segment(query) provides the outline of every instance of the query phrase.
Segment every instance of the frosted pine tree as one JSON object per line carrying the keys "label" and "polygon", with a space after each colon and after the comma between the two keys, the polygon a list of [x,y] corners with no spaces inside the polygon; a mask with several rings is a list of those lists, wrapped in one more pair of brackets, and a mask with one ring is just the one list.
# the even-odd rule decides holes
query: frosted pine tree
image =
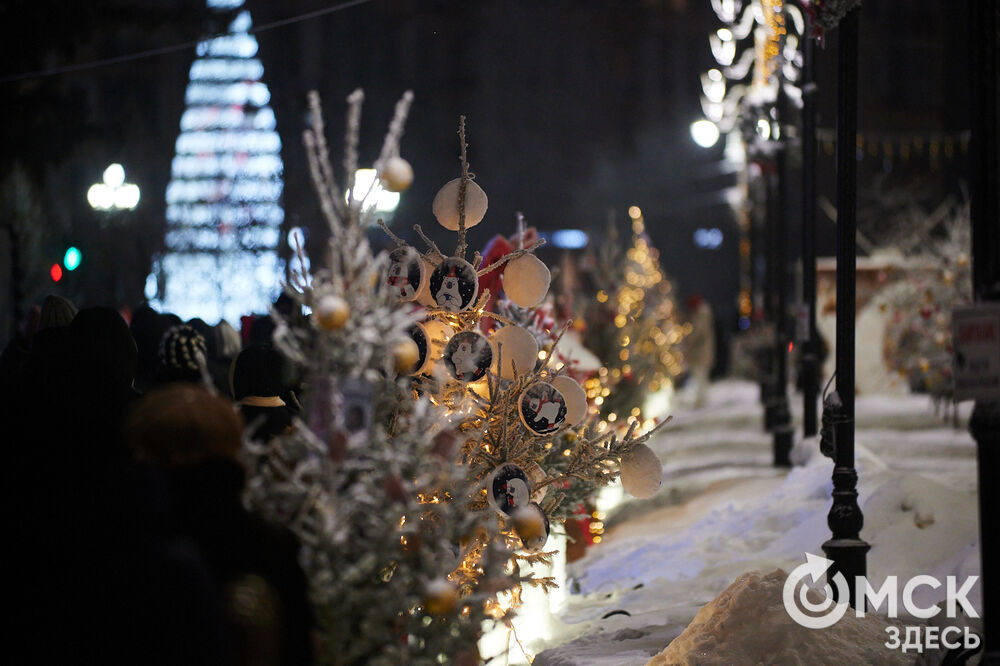
{"label": "frosted pine tree", "polygon": [[[350,95],[343,163],[344,189],[340,188],[329,158],[318,99],[311,94],[312,128],[304,133],[310,169],[331,234],[322,269],[292,276],[286,292],[313,312],[306,324],[281,320],[274,338],[280,349],[307,372],[303,417],[291,433],[249,453],[253,468],[248,493],[249,504],[264,516],[291,528],[303,542],[303,560],[322,640],[320,661],[325,664],[397,664],[478,663],[477,643],[491,598],[517,581],[503,572],[508,555],[493,536],[496,525],[468,507],[479,489],[456,463],[462,436],[438,408],[413,394],[408,373],[420,354],[409,333],[418,316],[398,300],[395,288],[382,279],[389,265],[386,254],[373,255],[364,232],[370,213],[362,202],[376,198],[355,188],[362,92]],[[389,187],[405,188],[409,166],[399,156],[399,142],[411,100],[409,92],[398,103],[375,168]],[[475,549],[476,577],[459,570]]]}

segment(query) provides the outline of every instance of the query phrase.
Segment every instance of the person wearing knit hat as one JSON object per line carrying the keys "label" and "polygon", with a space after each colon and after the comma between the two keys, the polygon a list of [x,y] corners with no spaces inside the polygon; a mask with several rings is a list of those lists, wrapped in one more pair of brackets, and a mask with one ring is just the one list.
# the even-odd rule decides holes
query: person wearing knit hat
{"label": "person wearing knit hat", "polygon": [[171,327],[162,337],[159,348],[160,367],[156,384],[163,384],[180,381],[200,383],[207,374],[207,344],[203,336],[190,326],[183,324]]}
{"label": "person wearing knit hat", "polygon": [[298,665],[311,663],[311,613],[307,597],[307,582],[298,562],[299,542],[290,531],[270,524],[246,510],[241,502],[246,473],[237,458],[242,443],[243,421],[230,402],[198,385],[178,383],[150,391],[127,417],[124,429],[125,439],[138,460],[162,470],[167,482],[171,516],[180,534],[196,544],[215,577],[227,619],[228,630],[224,640],[233,664]]}
{"label": "person wearing knit hat", "polygon": [[230,369],[230,383],[233,396],[255,440],[266,441],[287,431],[291,426],[292,412],[282,396],[285,382],[286,368],[284,357],[271,346],[257,344],[243,349],[234,359]]}

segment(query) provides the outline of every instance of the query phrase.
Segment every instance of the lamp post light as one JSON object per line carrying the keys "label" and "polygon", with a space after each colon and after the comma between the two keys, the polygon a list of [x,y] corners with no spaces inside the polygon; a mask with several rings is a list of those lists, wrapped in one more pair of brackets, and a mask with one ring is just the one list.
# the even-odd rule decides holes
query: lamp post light
{"label": "lamp post light", "polygon": [[125,172],[121,164],[113,163],[103,171],[103,182],[94,184],[88,189],[87,196],[88,203],[96,210],[103,211],[111,211],[132,210],[137,206],[140,199],[140,190],[137,185],[125,182]]}
{"label": "lamp post light", "polygon": [[[871,546],[859,537],[864,521],[857,499],[857,472],[855,466],[855,434],[854,411],[856,298],[856,189],[857,167],[856,157],[859,8],[855,7],[840,21],[838,49],[837,176],[837,222],[838,230],[836,276],[836,390],[824,412],[824,418],[832,427],[834,468],[833,473],[833,501],[827,520],[833,536],[821,546],[832,563],[827,575],[831,578],[839,572],[850,582],[866,574],[866,555]],[[849,602],[852,607],[863,611],[865,598],[856,598],[856,590],[851,589]]]}

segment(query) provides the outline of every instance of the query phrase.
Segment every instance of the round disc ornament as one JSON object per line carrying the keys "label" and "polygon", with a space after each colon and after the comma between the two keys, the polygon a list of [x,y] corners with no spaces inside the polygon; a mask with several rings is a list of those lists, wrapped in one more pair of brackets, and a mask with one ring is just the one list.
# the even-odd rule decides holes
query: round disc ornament
{"label": "round disc ornament", "polygon": [[389,253],[390,262],[387,274],[386,282],[397,296],[402,300],[407,301],[415,300],[428,277],[418,253],[411,248],[398,248]]}
{"label": "round disc ornament", "polygon": [[416,345],[418,352],[418,357],[410,374],[418,374],[423,372],[428,359],[429,341],[427,333],[422,324],[417,323],[409,329],[409,333],[410,337]]}
{"label": "round disc ornament", "polygon": [[464,331],[456,334],[450,339],[444,350],[443,359],[445,366],[452,377],[462,382],[472,382],[483,378],[491,366],[493,359],[493,352],[489,341],[482,335],[473,331]]}
{"label": "round disc ornament", "polygon": [[535,434],[545,436],[558,430],[566,423],[567,407],[565,399],[558,389],[546,382],[536,382],[527,387],[521,395],[518,402],[520,416],[525,426]]}
{"label": "round disc ornament", "polygon": [[467,309],[474,302],[478,292],[478,278],[475,270],[471,264],[461,259],[455,257],[444,259],[434,270],[429,279],[430,294],[437,306],[449,312],[457,312]]}
{"label": "round disc ornament", "polygon": [[533,371],[537,360],[538,350],[538,344],[533,335],[527,330],[515,325],[509,325],[501,328],[494,333],[491,340],[498,352],[497,356],[502,364],[502,368],[495,368],[495,372],[505,379],[515,379],[515,374],[520,375]]}
{"label": "round disc ornament", "polygon": [[551,384],[557,388],[563,396],[567,404],[567,422],[572,426],[578,425],[585,419],[587,412],[588,406],[586,393],[579,383],[567,375],[561,375],[551,380]]}
{"label": "round disc ornament", "polygon": [[[459,230],[459,205],[461,177],[447,182],[436,195],[432,203],[433,213],[440,224],[447,229],[454,231]],[[469,180],[466,188],[465,211],[465,225],[467,229],[477,225],[485,216],[488,206],[488,197],[481,187],[473,181]]]}
{"label": "round disc ornament", "polygon": [[518,465],[511,463],[504,463],[493,471],[487,479],[486,486],[488,503],[495,509],[507,515],[511,515],[519,508],[529,505],[531,492],[530,483],[526,474]]}

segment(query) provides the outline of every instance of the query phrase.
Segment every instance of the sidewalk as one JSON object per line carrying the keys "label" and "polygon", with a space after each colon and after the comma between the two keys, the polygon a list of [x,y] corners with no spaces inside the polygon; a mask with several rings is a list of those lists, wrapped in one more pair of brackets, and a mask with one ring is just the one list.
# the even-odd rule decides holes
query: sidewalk
{"label": "sidewalk", "polygon": [[[652,500],[626,502],[607,518],[605,540],[568,568],[568,599],[555,621],[552,637],[532,645],[536,666],[561,664],[640,665],[659,652],[689,624],[696,612],[745,571],[791,570],[805,561],[805,553],[823,554],[820,546],[830,535],[825,519],[830,506],[832,462],[819,454],[817,441],[797,442],[793,457],[798,465],[787,471],[772,468],[771,436],[762,431],[756,384],[728,380],[713,385],[707,407],[694,411],[674,410],[674,421],[651,445],[664,464],[663,486]],[[888,575],[966,575],[979,573],[975,444],[962,425],[957,431],[935,414],[926,396],[860,397],[856,403],[859,500],[866,518],[862,536],[873,545],[868,557],[869,579],[877,585]],[[934,603],[936,591],[921,587],[927,595],[921,602]],[[979,608],[978,585],[969,599]],[[967,421],[969,406],[964,404],[959,417]]]}

